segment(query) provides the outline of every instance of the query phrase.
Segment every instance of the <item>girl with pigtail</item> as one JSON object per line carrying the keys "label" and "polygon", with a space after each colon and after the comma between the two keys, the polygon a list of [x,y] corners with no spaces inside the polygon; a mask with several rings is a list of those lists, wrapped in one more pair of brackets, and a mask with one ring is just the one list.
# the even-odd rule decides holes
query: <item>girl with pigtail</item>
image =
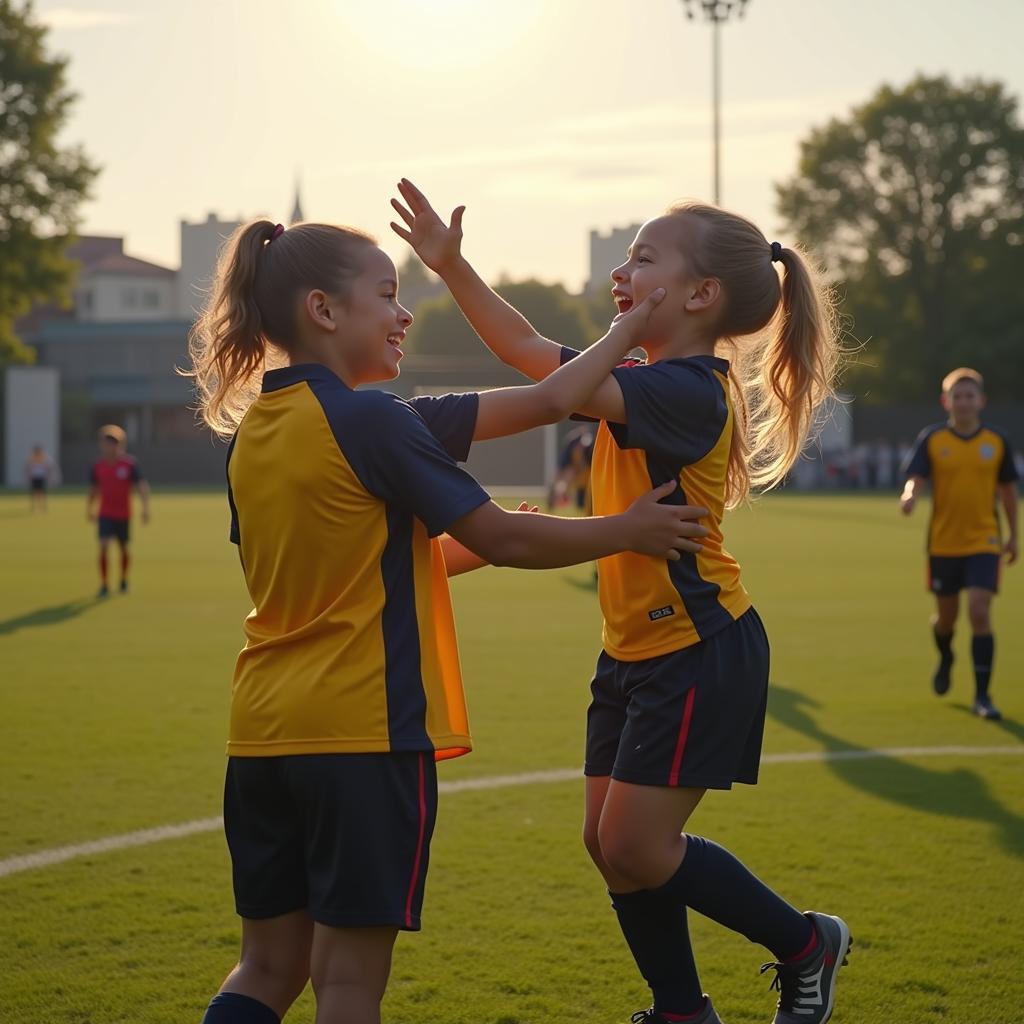
{"label": "girl with pigtail", "polygon": [[437,796],[435,760],[467,754],[471,746],[447,577],[490,563],[527,568],[561,567],[626,550],[671,561],[698,550],[707,509],[660,502],[676,485],[650,488],[619,515],[574,520],[504,511],[460,465],[472,442],[559,420],[584,401],[639,338],[661,294],[653,293],[581,357],[537,385],[405,401],[389,393],[357,386],[396,378],[411,315],[398,302],[398,275],[390,258],[363,232],[322,224],[277,225],[256,220],[240,228],[225,248],[209,303],[191,338],[192,373],[204,422],[229,441],[227,475],[231,530],[253,605],[233,677],[224,812],[237,912],[242,918],[242,955],[205,1012],[204,1024],[277,1024],[311,979],[319,1024],[377,1024],[398,930],[418,930]]}
{"label": "girl with pigtail", "polygon": [[[647,360],[627,360],[612,370],[576,411],[599,422],[590,476],[595,514],[615,513],[652,485],[679,484],[668,501],[700,503],[711,510],[701,551],[673,561],[626,553],[599,562],[599,596],[605,623],[587,723],[584,842],[608,888],[624,937],[653,995],[653,1007],[633,1015],[634,1024],[721,1024],[700,983],[686,926],[689,907],[770,949],[780,994],[774,1024],[820,1024],[831,1017],[837,973],[852,943],[846,922],[836,916],[795,910],[719,844],[682,831],[707,790],[757,781],[768,689],[769,647],[764,628],[740,579],[740,567],[723,546],[723,511],[781,482],[803,448],[818,408],[832,392],[839,350],[830,298],[801,252],[769,242],[751,221],[713,206],[688,201],[645,223],[610,279],[620,316],[660,289],[666,294],[643,327],[641,342]],[[403,178],[393,205],[403,222],[391,226],[443,280],[481,338],[497,357],[536,381],[551,380],[583,355],[538,335],[530,323],[486,286],[461,254],[461,206],[445,225],[416,186]]]}

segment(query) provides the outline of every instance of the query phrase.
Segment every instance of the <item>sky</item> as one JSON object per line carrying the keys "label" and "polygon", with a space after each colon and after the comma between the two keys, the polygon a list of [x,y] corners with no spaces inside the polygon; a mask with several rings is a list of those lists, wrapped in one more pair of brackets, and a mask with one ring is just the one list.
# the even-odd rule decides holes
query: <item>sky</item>
{"label": "sky", "polygon": [[[711,29],[703,20],[686,21],[682,0],[56,0],[36,0],[36,14],[50,26],[49,51],[70,57],[69,84],[79,95],[61,138],[82,145],[103,170],[82,210],[84,232],[124,235],[129,254],[176,267],[180,219],[202,220],[210,210],[224,217],[288,219],[298,178],[306,219],[355,225],[373,233],[399,263],[407,250],[388,228],[395,181],[410,176],[446,215],[456,204],[466,204],[464,251],[485,277],[535,277],[577,289],[587,277],[589,231],[643,221],[680,197],[711,198]],[[774,209],[774,185],[796,172],[800,140],[813,128],[867,100],[882,82],[900,86],[918,72],[996,78],[1024,98],[1024,0],[750,0],[745,15],[722,28],[722,203],[754,219],[768,235],[788,244]]]}

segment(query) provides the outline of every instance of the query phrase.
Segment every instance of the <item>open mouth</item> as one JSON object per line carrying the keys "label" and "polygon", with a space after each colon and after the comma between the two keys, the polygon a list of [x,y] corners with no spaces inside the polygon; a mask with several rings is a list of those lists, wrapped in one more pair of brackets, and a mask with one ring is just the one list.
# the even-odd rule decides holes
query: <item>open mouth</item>
{"label": "open mouth", "polygon": [[625,294],[613,292],[613,299],[620,314],[626,313],[633,307],[633,299]]}
{"label": "open mouth", "polygon": [[400,349],[401,344],[405,337],[404,332],[387,335],[387,344],[397,349]]}

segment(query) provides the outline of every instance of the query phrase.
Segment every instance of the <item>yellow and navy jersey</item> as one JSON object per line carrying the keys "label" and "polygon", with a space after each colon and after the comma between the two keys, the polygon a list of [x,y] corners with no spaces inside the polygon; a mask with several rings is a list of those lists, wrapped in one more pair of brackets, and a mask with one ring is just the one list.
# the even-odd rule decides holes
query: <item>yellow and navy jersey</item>
{"label": "yellow and navy jersey", "polygon": [[473,394],[404,400],[382,391],[353,391],[324,366],[308,363],[265,372],[260,395],[246,413],[230,445],[227,468],[232,540],[238,544],[245,578],[254,607],[245,622],[246,643],[238,657],[233,680],[228,753],[237,756],[433,750],[438,758],[467,753],[471,744],[446,571],[438,534],[489,499],[484,489],[456,463],[467,457],[477,416],[478,397]]}
{"label": "yellow and navy jersey", "polygon": [[[594,447],[591,481],[594,514],[607,515],[624,512],[637,497],[672,479],[680,485],[664,502],[705,506],[711,512],[699,554],[682,553],[678,562],[627,552],[599,560],[599,598],[604,618],[603,641],[605,652],[622,661],[636,661],[656,657],[698,643],[728,626],[752,605],[741,583],[739,563],[723,548],[722,523],[733,422],[727,361],[711,356],[661,360],[651,364],[629,361],[613,371],[625,399],[626,423],[600,422]],[[577,354],[573,349],[563,349],[563,363]]]}
{"label": "yellow and navy jersey", "polygon": [[970,435],[961,435],[947,424],[936,424],[922,431],[904,470],[906,477],[922,477],[930,480],[932,491],[932,512],[928,529],[928,551],[929,555],[954,557],[988,553],[998,554],[1002,546],[996,503],[998,484],[1014,482],[1018,477],[1009,440],[1000,430],[983,424]]}

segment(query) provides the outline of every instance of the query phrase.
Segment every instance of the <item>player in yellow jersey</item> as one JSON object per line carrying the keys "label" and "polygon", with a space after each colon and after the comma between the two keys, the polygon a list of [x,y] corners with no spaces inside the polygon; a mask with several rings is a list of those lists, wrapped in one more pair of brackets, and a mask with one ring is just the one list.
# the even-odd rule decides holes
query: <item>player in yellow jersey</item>
{"label": "player in yellow jersey", "polygon": [[[950,372],[943,380],[941,402],[948,415],[946,422],[923,429],[904,469],[907,481],[900,500],[903,513],[910,515],[926,482],[932,483],[932,513],[928,528],[929,587],[936,597],[937,609],[931,625],[940,660],[932,679],[935,694],[947,694],[951,681],[953,631],[959,612],[961,590],[967,591],[967,610],[972,633],[972,657],[975,680],[974,712],[982,718],[996,720],[1002,718],[989,693],[994,660],[994,642],[991,620],[991,600],[998,590],[1001,557],[1011,564],[1018,558],[1017,474],[1009,438],[999,430],[982,422],[981,415],[985,405],[984,380],[979,372],[963,366]],[[1007,525],[1007,538],[1002,535],[997,507],[997,497],[1002,506]]]}
{"label": "player in yellow jersey", "polygon": [[[686,924],[689,907],[773,950],[780,991],[775,1024],[820,1024],[831,1016],[838,970],[850,946],[849,929],[839,917],[800,913],[754,876],[737,858],[710,840],[681,832],[706,791],[757,780],[768,685],[769,653],[766,633],[740,580],[740,567],[724,546],[721,524],[724,509],[743,501],[751,485],[768,488],[782,479],[803,446],[816,407],[830,393],[838,349],[827,299],[799,251],[768,242],[753,223],[715,207],[687,202],[643,224],[622,265],[612,272],[612,294],[622,314],[660,288],[667,293],[642,332],[647,361],[626,360],[576,410],[599,423],[593,454],[591,483],[595,513],[614,513],[657,482],[677,482],[673,501],[697,501],[710,509],[709,532],[700,552],[673,562],[647,556],[615,555],[599,561],[599,596],[604,618],[603,650],[598,660],[587,727],[585,845],[608,886],[625,939],[653,994],[654,1006],[633,1016],[633,1022],[719,1024],[719,1017],[700,985]],[[461,207],[445,225],[416,187],[404,179],[393,205],[405,224],[391,225],[442,278],[478,334],[497,356],[536,381],[549,380],[585,356],[540,336],[525,319],[490,290],[461,255]]]}
{"label": "player in yellow jersey", "polygon": [[438,793],[435,760],[467,753],[471,745],[447,577],[491,562],[531,569],[568,565],[628,550],[673,560],[699,549],[701,508],[657,503],[675,487],[655,487],[619,515],[576,519],[504,512],[460,466],[472,442],[558,420],[593,391],[637,339],[660,293],[614,325],[584,356],[543,384],[409,401],[359,385],[396,378],[410,315],[398,302],[398,275],[390,258],[360,231],[318,224],[283,226],[259,220],[239,228],[225,251],[210,302],[192,337],[193,370],[204,420],[230,441],[227,472],[231,530],[253,606],[233,679],[224,811],[236,906],[243,923],[241,959],[206,1010],[205,1024],[277,1024],[311,979],[319,1024],[377,1024],[397,932],[418,929]]}

